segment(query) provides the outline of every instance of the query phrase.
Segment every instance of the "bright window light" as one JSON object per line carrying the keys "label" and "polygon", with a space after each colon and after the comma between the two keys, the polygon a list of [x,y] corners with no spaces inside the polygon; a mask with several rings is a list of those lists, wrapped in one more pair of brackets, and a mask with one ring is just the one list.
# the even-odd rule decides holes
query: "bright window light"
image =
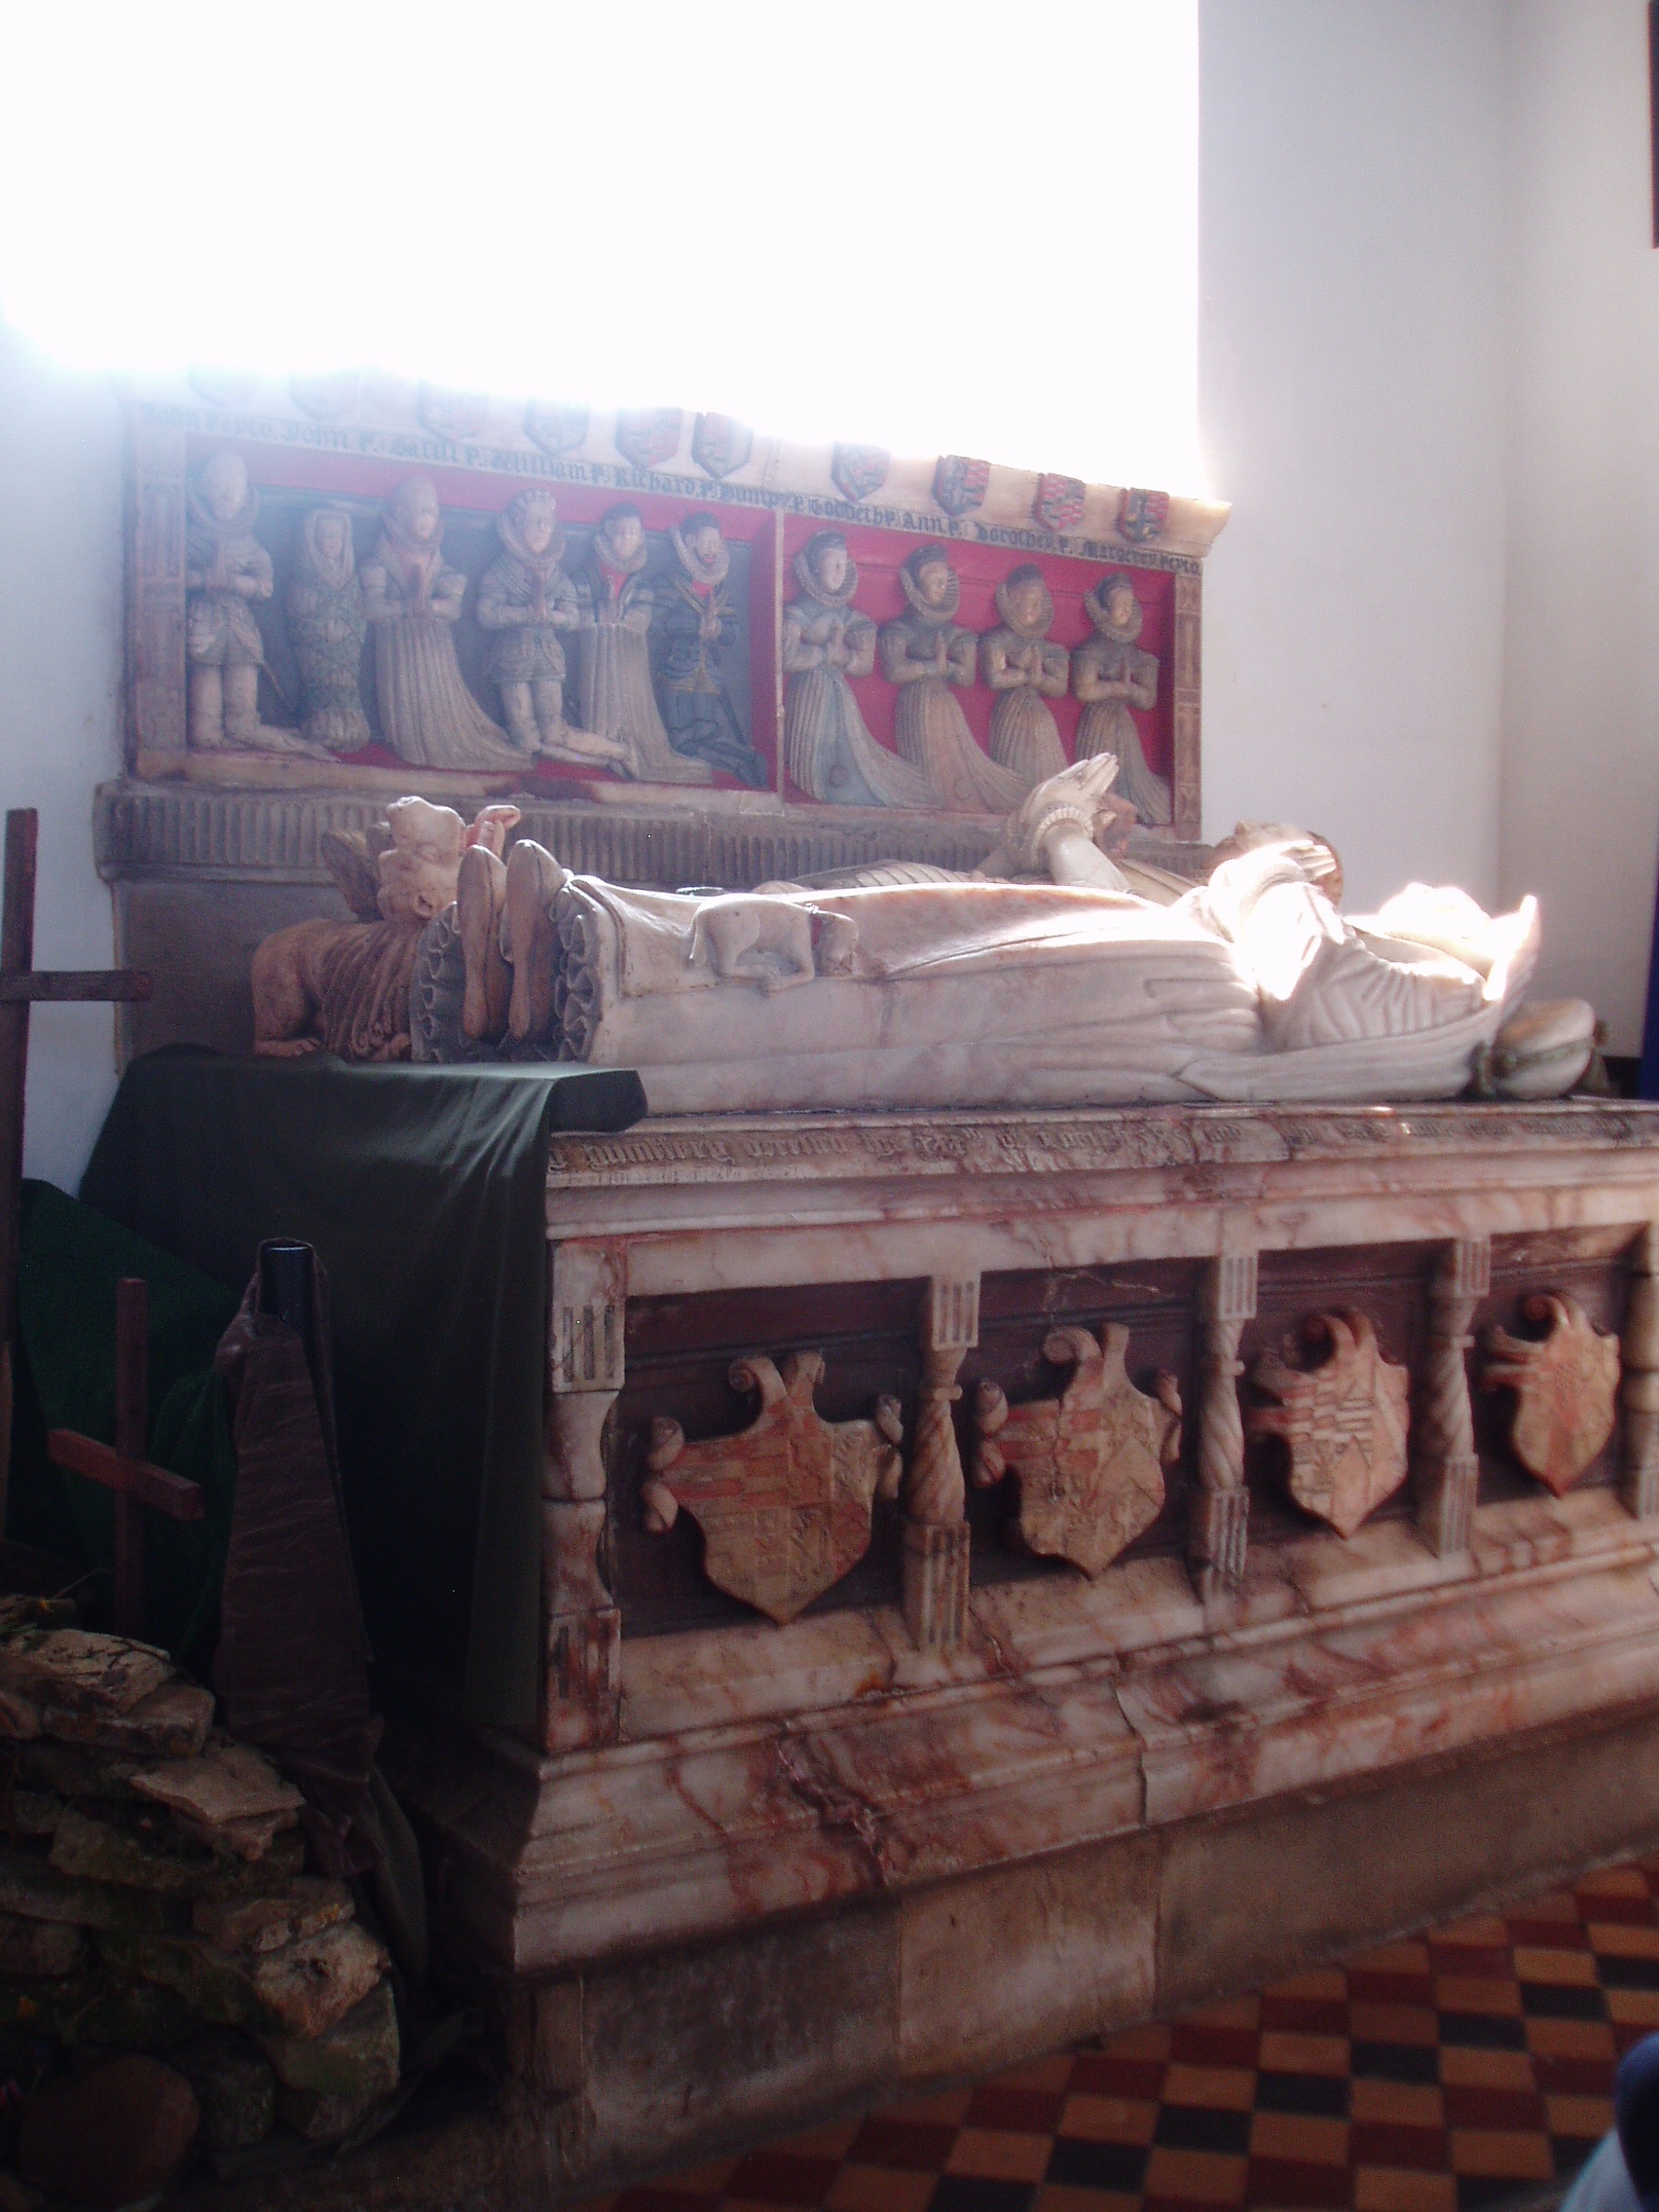
{"label": "bright window light", "polygon": [[193,364],[279,374],[372,366],[471,389],[598,404],[709,406],[801,442],[865,438],[911,455],[951,451],[1095,479],[1200,490],[1196,434],[1198,0],[1030,0],[1018,9],[735,0],[668,4],[314,5],[230,8],[159,0],[148,6],[18,9],[10,22],[0,149],[0,312],[57,359],[79,368],[166,372]]}

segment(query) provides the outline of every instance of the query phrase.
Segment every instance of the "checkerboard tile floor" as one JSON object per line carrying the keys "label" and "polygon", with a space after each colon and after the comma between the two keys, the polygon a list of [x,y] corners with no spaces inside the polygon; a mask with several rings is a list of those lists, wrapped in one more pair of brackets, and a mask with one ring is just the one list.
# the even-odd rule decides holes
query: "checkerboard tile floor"
{"label": "checkerboard tile floor", "polygon": [[1618,2056],[1659,2023],[1659,1857],[1600,1871],[1499,1915],[1465,1919],[1170,2022],[1132,2029],[953,2091],[910,2101],[592,2200],[584,2212],[1224,2212],[1223,2207],[1347,2208],[1347,2212],[1472,2212],[1541,2197],[1574,2172],[1611,2122],[1610,2083]]}

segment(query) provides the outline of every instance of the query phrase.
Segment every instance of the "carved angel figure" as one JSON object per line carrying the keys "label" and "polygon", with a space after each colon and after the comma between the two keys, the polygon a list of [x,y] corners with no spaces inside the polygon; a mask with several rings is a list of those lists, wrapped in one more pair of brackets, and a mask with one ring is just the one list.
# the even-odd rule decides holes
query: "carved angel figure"
{"label": "carved angel figure", "polygon": [[499,690],[504,718],[513,742],[523,753],[591,767],[614,767],[626,760],[626,748],[619,740],[572,728],[565,719],[564,699],[567,667],[563,637],[578,628],[580,615],[575,588],[563,568],[564,541],[552,494],[538,487],[522,490],[496,520],[502,550],[481,578],[475,607],[476,620],[492,636],[487,670]]}
{"label": "carved angel figure", "polygon": [[1068,656],[1065,648],[1048,638],[1055,610],[1040,568],[1024,563],[996,586],[996,604],[1003,622],[979,640],[979,663],[983,682],[998,695],[990,729],[990,755],[1030,789],[1062,770],[1066,763],[1058,727],[1046,700],[1065,696],[1068,684]]}
{"label": "carved angel figure", "polygon": [[275,588],[272,559],[254,533],[259,501],[240,455],[222,448],[206,459],[187,496],[186,545],[186,651],[189,664],[187,734],[190,747],[203,751],[233,750],[271,752],[320,757],[328,756],[294,732],[262,723],[258,710],[258,681],[266,656],[251,604],[271,599]]}
{"label": "carved angel figure", "polygon": [[625,502],[609,509],[597,528],[576,582],[582,626],[578,708],[582,725],[622,746],[619,772],[652,782],[709,783],[713,774],[707,762],[676,753],[659,714],[651,681],[648,645],[654,595],[644,574],[649,553],[640,509]]}
{"label": "carved angel figure", "polygon": [[1150,710],[1157,704],[1159,666],[1157,656],[1136,645],[1145,618],[1130,579],[1121,572],[1107,576],[1086,597],[1085,606],[1097,635],[1075,649],[1071,664],[1073,694],[1084,706],[1075,746],[1080,759],[1110,753],[1120,760],[1119,794],[1133,804],[1142,822],[1166,826],[1172,818],[1169,782],[1149,767],[1130,708]]}
{"label": "carved angel figure", "polygon": [[744,735],[726,684],[725,658],[735,643],[738,625],[727,585],[731,557],[715,516],[706,512],[694,515],[669,535],[676,562],[659,594],[656,634],[658,685],[663,719],[675,750],[759,789],[766,784],[765,764]]}
{"label": "carved angel figure", "polygon": [[880,629],[879,644],[883,675],[900,688],[895,727],[898,752],[926,777],[937,804],[955,810],[1001,814],[1016,804],[1028,787],[1021,778],[989,757],[977,743],[952,688],[972,685],[976,673],[976,643],[973,634],[954,620],[960,598],[960,581],[940,549],[925,545],[910,555],[898,573],[911,611]]}
{"label": "carved angel figure", "polygon": [[362,570],[363,608],[374,629],[376,680],[382,729],[387,742],[407,762],[447,769],[520,770],[524,760],[468,691],[457,659],[454,629],[461,613],[467,580],[442,559],[443,527],[437,489],[427,478],[414,476],[400,485],[391,497],[372,557]]}
{"label": "carved angel figure", "polygon": [[355,752],[372,742],[360,690],[361,658],[368,626],[355,566],[351,517],[343,506],[325,506],[313,509],[304,518],[294,568],[284,598],[289,638],[299,671],[302,730],[307,738],[336,754]]}
{"label": "carved angel figure", "polygon": [[878,743],[866,726],[849,681],[870,675],[876,654],[876,624],[853,606],[859,574],[839,531],[817,532],[794,557],[793,569],[799,596],[784,607],[781,655],[788,682],[785,698],[784,749],[789,777],[814,799],[851,805],[925,807],[933,796],[925,776]]}

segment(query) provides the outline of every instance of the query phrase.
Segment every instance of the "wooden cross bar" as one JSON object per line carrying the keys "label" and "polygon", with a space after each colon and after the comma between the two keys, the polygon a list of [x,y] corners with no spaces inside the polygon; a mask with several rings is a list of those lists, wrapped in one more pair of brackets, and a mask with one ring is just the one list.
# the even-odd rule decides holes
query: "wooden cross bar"
{"label": "wooden cross bar", "polygon": [[143,1278],[122,1278],[117,1284],[116,1440],[114,1448],[75,1431],[58,1428],[48,1433],[49,1457],[55,1463],[115,1493],[114,1627],[119,1635],[142,1638],[145,1625],[145,1510],[157,1511],[178,1521],[200,1520],[204,1514],[204,1496],[200,1485],[148,1462],[143,1456],[147,1437],[148,1330],[147,1286]]}
{"label": "wooden cross bar", "polygon": [[20,1195],[30,1007],[38,1003],[140,1001],[151,997],[151,978],[141,971],[38,972],[32,967],[39,815],[32,809],[18,809],[6,815],[3,902],[0,905],[0,1531],[3,1535],[12,1411],[12,1344],[17,1318],[17,1272],[20,1227]]}

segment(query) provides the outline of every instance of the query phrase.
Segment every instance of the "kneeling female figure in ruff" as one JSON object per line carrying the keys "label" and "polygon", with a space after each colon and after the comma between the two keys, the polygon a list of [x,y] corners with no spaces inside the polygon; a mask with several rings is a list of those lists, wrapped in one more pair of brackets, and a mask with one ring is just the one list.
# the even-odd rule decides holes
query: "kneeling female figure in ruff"
{"label": "kneeling female figure in ruff", "polygon": [[436,488],[426,477],[406,479],[392,495],[373,555],[361,571],[364,611],[374,629],[376,681],[381,723],[387,741],[405,761],[433,768],[522,771],[525,760],[477,703],[461,677],[453,631],[462,609],[465,576],[443,562],[441,511]]}
{"label": "kneeling female figure in ruff", "polygon": [[959,811],[1005,813],[1019,803],[1029,785],[991,758],[978,747],[952,688],[972,685],[977,669],[974,634],[954,621],[960,598],[959,580],[940,549],[925,545],[910,555],[898,573],[911,611],[881,629],[879,639],[883,675],[901,689],[894,721],[898,752],[927,778],[937,805]]}

